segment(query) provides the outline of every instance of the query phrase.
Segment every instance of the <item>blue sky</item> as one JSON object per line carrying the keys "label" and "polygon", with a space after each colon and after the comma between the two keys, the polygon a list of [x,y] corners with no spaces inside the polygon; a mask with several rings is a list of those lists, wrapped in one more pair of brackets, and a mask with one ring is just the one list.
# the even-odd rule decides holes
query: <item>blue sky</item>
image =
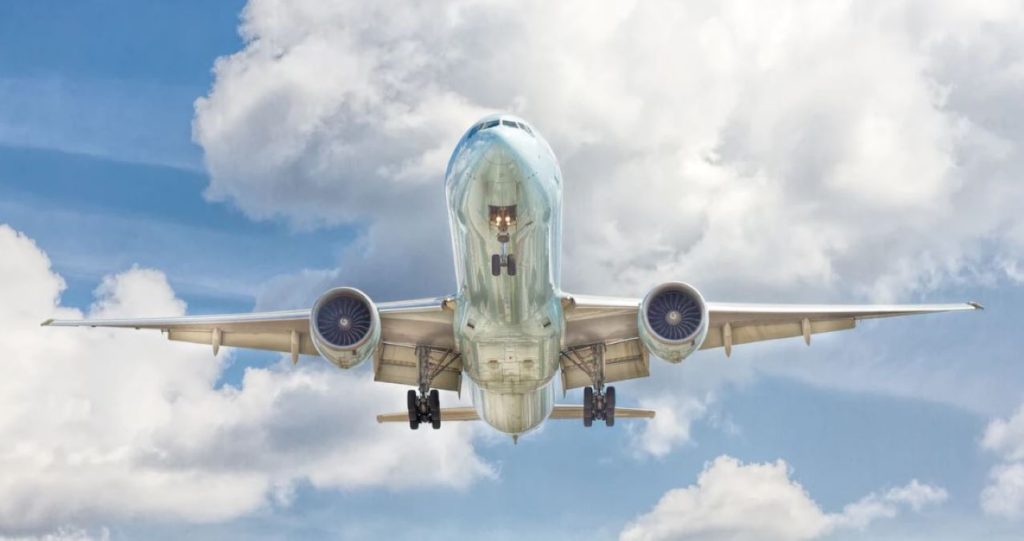
{"label": "blue sky", "polygon": [[[441,204],[443,163],[463,126],[488,110],[516,110],[548,134],[567,178],[565,287],[592,293],[642,295],[647,286],[669,278],[692,281],[716,301],[982,301],[987,311],[864,324],[855,331],[817,338],[810,349],[798,341],[738,347],[730,360],[716,351],[699,353],[680,366],[656,363],[651,379],[617,386],[630,406],[652,396],[673,408],[691,400],[700,412],[684,415],[666,453],[645,452],[639,425],[586,430],[573,423],[551,423],[516,445],[477,432],[455,436],[494,471],[463,483],[432,479],[413,489],[382,481],[356,487],[326,484],[301,473],[287,479],[292,495],[210,520],[179,509],[135,512],[108,505],[23,523],[0,511],[0,535],[40,535],[64,526],[115,539],[228,538],[615,538],[671,490],[688,487],[722,454],[750,465],[780,461],[824,513],[840,513],[848,504],[916,480],[947,491],[945,500],[858,527],[837,527],[820,535],[837,539],[1016,539],[1024,529],[1023,516],[987,513],[980,502],[996,468],[1020,459],[982,443],[994,420],[1011,418],[1024,401],[1017,309],[1024,297],[1016,262],[1024,260],[1019,191],[1019,138],[987,109],[1020,98],[1021,85],[997,54],[978,55],[983,85],[963,84],[960,60],[982,49],[1011,51],[1019,33],[1004,15],[950,14],[957,21],[981,21],[964,31],[962,51],[949,44],[905,51],[895,35],[919,35],[882,17],[847,67],[793,70],[777,58],[798,55],[781,48],[771,69],[744,68],[744,43],[768,43],[730,8],[716,19],[710,5],[675,14],[720,62],[681,58],[665,70],[644,67],[663,30],[641,13],[589,13],[591,29],[569,26],[562,46],[557,25],[539,25],[543,11],[464,7],[433,29],[429,13],[409,7],[384,24],[375,8],[255,1],[242,19],[243,1],[123,2],[111,1],[10,3],[0,7],[0,221],[34,241],[66,283],[60,303],[87,312],[105,275],[157,268],[192,314],[303,306],[329,285],[355,285],[382,299],[449,293],[451,266]],[[212,389],[249,388],[247,369],[287,379],[276,355],[236,351],[221,359]],[[897,118],[912,165],[874,146],[846,148],[863,116],[874,141],[887,141],[877,118]],[[864,78],[860,68],[884,83],[866,104],[849,105],[831,85]],[[869,180],[876,171],[916,172],[935,181],[901,187]],[[339,449],[347,449],[347,418],[320,416],[311,430],[340,432]],[[729,55],[715,36],[718,23],[746,36]],[[520,32],[520,57],[493,36],[493,26]],[[340,379],[319,359],[303,359],[303,373]],[[937,80],[950,97],[920,106],[920,94]],[[47,498],[25,490],[6,496],[30,504]],[[394,441],[406,446],[438,436],[429,432]],[[622,43],[638,29],[648,24],[649,37]],[[493,73],[493,65],[509,65],[519,78]],[[608,226],[594,227],[584,216],[608,216]],[[973,174],[987,179],[971,190],[961,188]],[[790,16],[800,21],[809,6],[796,3]],[[754,85],[763,91],[744,100],[740,89]],[[404,389],[386,387],[399,405]],[[845,45],[823,37],[822,48]],[[1019,104],[1006,117],[1024,118]]]}

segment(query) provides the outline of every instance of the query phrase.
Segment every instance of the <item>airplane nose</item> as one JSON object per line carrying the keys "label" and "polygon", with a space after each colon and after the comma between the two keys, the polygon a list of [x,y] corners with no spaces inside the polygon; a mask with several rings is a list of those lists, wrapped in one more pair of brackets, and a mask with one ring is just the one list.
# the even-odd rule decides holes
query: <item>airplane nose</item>
{"label": "airplane nose", "polygon": [[489,183],[496,183],[515,182],[521,180],[523,171],[523,160],[518,149],[505,138],[496,134],[487,134],[487,138],[482,142],[486,145],[478,155],[474,169],[477,177]]}
{"label": "airplane nose", "polygon": [[491,165],[498,166],[507,167],[514,164],[519,153],[513,146],[508,139],[499,133],[490,133],[486,134],[487,149],[481,156],[482,160]]}

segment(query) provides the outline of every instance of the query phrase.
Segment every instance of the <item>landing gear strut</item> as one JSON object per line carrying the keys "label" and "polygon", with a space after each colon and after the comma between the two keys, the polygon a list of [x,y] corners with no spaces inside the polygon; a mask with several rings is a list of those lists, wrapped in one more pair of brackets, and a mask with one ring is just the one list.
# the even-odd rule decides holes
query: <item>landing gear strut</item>
{"label": "landing gear strut", "polygon": [[603,420],[608,427],[614,426],[615,416],[616,393],[614,385],[605,388],[604,375],[605,353],[606,347],[603,343],[584,347],[590,349],[592,361],[585,359],[580,353],[581,348],[563,351],[562,355],[591,377],[594,386],[584,387],[583,410],[583,424],[587,427],[592,426],[594,420]]}
{"label": "landing gear strut", "polygon": [[419,383],[418,390],[408,390],[407,395],[407,404],[410,428],[414,430],[418,429],[420,423],[430,423],[434,429],[439,429],[441,425],[441,409],[439,399],[439,390],[430,388],[433,379],[459,358],[459,354],[450,350],[437,350],[443,352],[443,357],[436,362],[431,359],[431,354],[435,349],[428,346],[416,346],[419,372]]}

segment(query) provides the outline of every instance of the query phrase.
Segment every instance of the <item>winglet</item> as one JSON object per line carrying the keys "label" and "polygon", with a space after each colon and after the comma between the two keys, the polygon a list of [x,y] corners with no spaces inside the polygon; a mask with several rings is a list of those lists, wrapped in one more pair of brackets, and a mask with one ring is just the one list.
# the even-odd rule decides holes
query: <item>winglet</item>
{"label": "winglet", "polygon": [[46,320],[41,323],[41,326],[50,326],[54,321],[54,319],[52,318]]}
{"label": "winglet", "polygon": [[979,303],[974,301],[971,301],[966,303],[974,308],[974,309],[979,310],[984,310],[984,306]]}

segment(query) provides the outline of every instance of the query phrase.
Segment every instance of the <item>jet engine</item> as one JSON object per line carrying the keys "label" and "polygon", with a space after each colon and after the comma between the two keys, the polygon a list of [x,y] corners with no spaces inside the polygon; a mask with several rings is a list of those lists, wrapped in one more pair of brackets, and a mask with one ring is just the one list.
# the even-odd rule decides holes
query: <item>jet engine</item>
{"label": "jet engine", "polygon": [[709,323],[708,308],[701,294],[693,286],[680,282],[668,282],[655,287],[645,297],[641,304],[638,314],[638,327],[640,339],[649,352],[660,358],[673,363],[680,362],[694,351],[700,348],[708,333]]}
{"label": "jet engine", "polygon": [[318,299],[311,310],[310,319],[310,335],[315,348],[325,359],[342,368],[350,368],[359,364],[372,356],[380,341],[380,322],[377,308],[366,294],[354,288],[340,287],[328,291]]}

